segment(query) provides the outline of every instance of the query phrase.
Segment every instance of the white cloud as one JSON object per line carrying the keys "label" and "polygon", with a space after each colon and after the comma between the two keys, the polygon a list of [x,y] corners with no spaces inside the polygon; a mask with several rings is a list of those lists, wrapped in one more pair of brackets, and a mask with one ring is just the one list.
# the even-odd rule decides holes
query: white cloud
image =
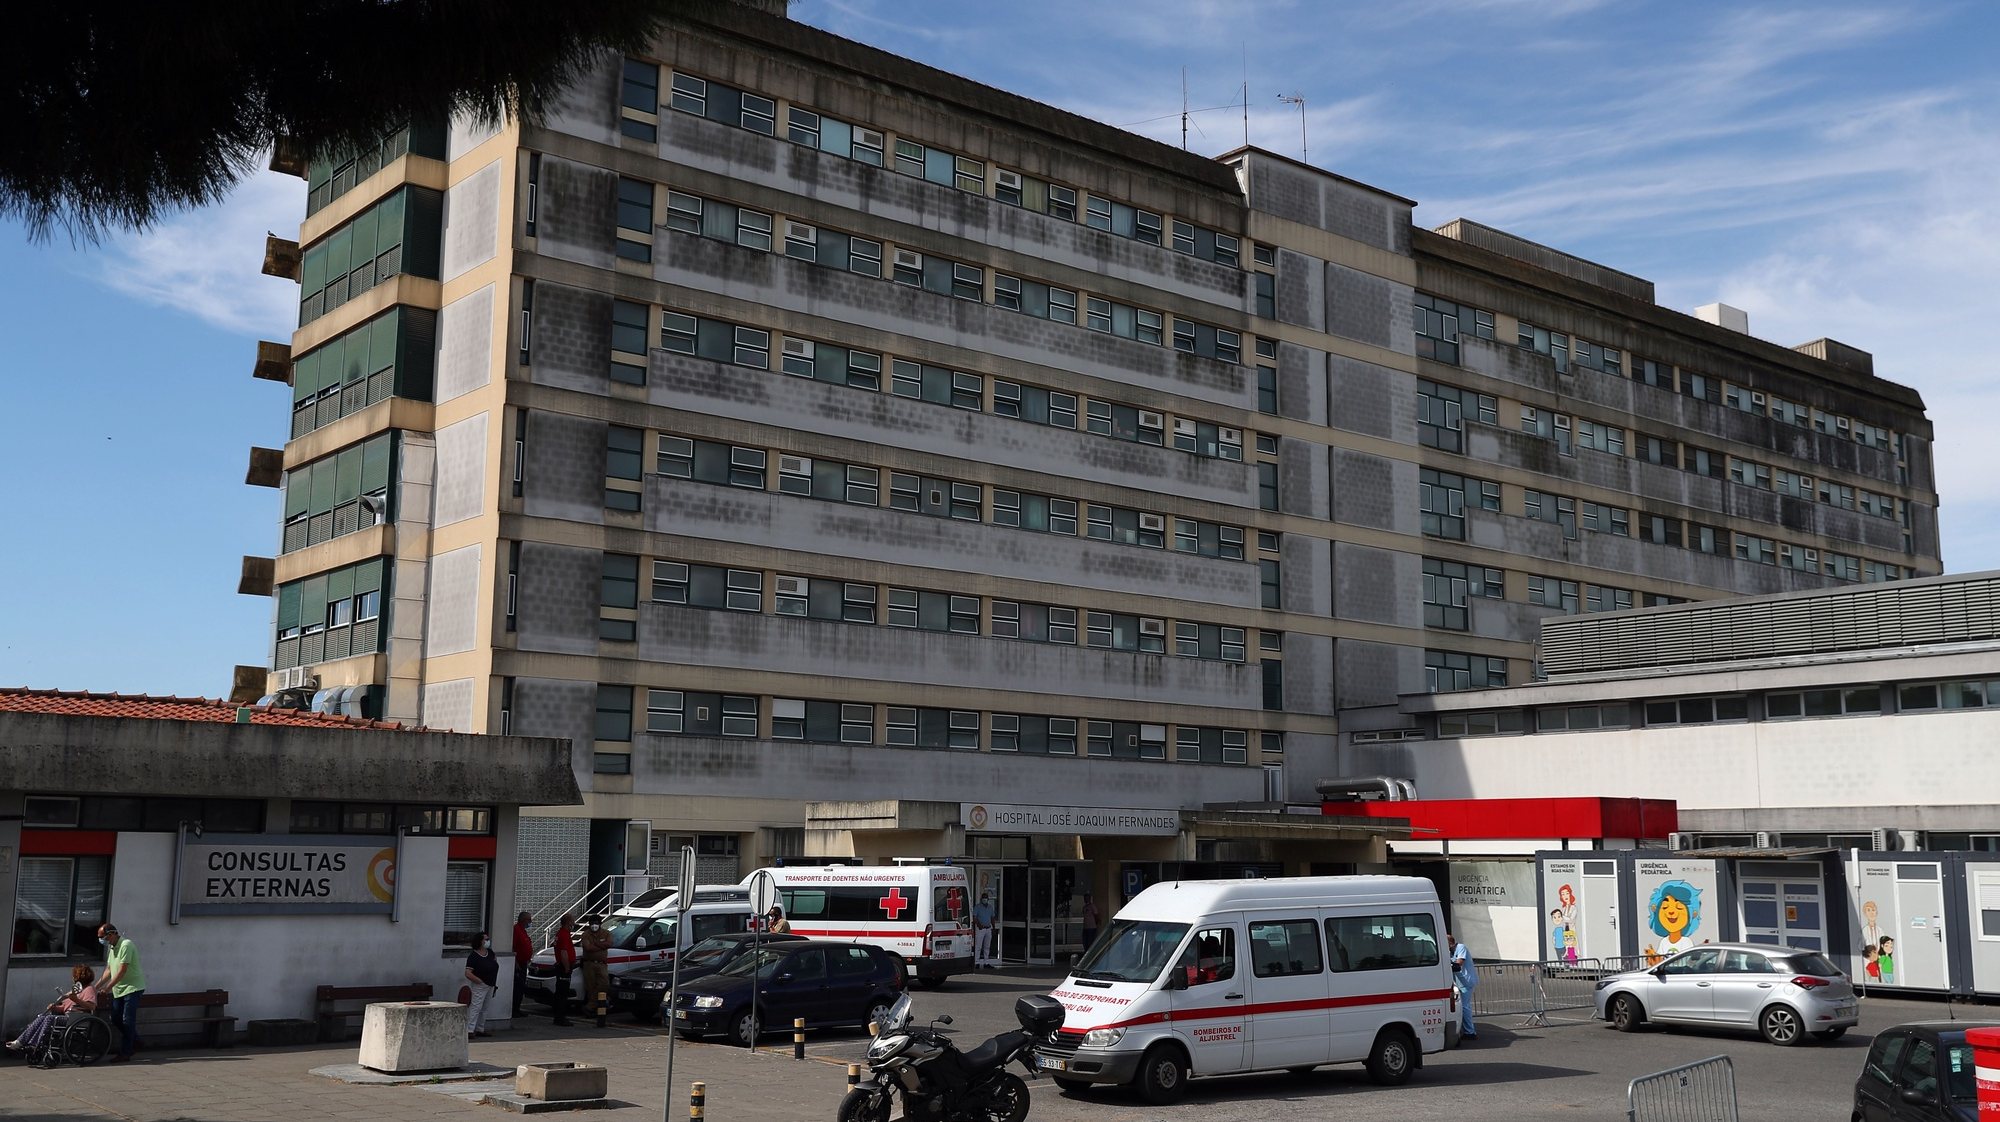
{"label": "white cloud", "polygon": [[288,339],[297,322],[298,285],[261,274],[266,233],[294,238],[305,207],[305,184],[296,178],[260,171],[237,186],[223,202],[174,216],[145,233],[117,235],[108,239],[101,256],[92,259],[98,281],[139,300],[185,312],[226,331]]}

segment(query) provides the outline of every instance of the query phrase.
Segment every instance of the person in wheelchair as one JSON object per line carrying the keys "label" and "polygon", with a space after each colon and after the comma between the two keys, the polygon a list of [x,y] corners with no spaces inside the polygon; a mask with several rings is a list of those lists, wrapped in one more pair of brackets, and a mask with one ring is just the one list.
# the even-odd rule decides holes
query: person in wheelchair
{"label": "person in wheelchair", "polygon": [[16,1039],[5,1044],[8,1050],[19,1053],[30,1054],[37,1052],[45,1043],[49,1034],[72,1012],[92,1013],[97,1009],[97,995],[92,986],[94,974],[88,965],[78,965],[72,969],[72,987],[61,999],[48,1005],[43,1013],[39,1014]]}

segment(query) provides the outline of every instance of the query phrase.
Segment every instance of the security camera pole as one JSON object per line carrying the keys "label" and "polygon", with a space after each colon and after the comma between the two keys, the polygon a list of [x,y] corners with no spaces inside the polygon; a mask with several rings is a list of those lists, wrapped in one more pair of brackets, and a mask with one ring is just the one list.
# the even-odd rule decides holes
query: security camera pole
{"label": "security camera pole", "polygon": [[673,1122],[674,1085],[673,1074],[675,1046],[680,1030],[675,1026],[682,929],[694,892],[696,853],[693,846],[682,846],[680,853],[675,925],[670,947],[673,965],[670,975],[670,986],[663,1019],[667,1028],[666,1097],[663,1107],[663,1122]]}

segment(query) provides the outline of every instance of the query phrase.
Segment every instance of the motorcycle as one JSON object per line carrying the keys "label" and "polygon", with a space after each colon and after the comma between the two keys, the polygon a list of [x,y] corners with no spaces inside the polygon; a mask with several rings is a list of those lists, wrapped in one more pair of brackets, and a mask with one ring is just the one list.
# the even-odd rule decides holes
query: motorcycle
{"label": "motorcycle", "polygon": [[1032,1051],[1034,1041],[1061,1024],[1064,1009],[1050,997],[1030,995],[1016,1002],[1016,1016],[1023,1029],[1003,1033],[964,1053],[936,1029],[953,1021],[948,1014],[934,1019],[927,1028],[912,1025],[913,1002],[905,993],[876,1024],[877,1033],[866,1054],[870,1074],[845,1095],[837,1113],[837,1122],[889,1122],[895,1094],[902,1095],[902,1118],[911,1122],[1021,1122],[1028,1114],[1031,1094],[1025,1081],[1005,1068],[1017,1060],[1031,1075],[1036,1073]]}

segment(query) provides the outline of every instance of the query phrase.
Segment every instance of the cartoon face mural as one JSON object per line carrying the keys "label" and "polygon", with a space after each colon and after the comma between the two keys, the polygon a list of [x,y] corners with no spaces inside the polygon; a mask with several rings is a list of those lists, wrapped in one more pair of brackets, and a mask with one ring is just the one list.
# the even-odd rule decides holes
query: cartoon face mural
{"label": "cartoon face mural", "polygon": [[1702,890],[1685,880],[1676,879],[1663,882],[1653,892],[1648,905],[1648,919],[1651,930],[1661,940],[1646,947],[1645,955],[1649,963],[1656,964],[1668,956],[1695,946],[1693,936],[1700,924]]}

